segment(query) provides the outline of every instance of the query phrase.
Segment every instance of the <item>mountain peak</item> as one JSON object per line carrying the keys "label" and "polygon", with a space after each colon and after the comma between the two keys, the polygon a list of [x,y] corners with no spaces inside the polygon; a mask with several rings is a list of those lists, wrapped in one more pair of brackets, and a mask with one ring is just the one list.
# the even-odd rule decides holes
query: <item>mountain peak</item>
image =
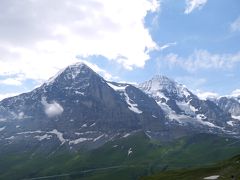
{"label": "mountain peak", "polygon": [[167,84],[171,83],[175,83],[175,81],[166,76],[162,75],[157,75],[153,76],[153,78],[151,80],[151,81],[160,83],[161,84],[166,84],[167,82]]}
{"label": "mountain peak", "polygon": [[169,89],[170,87],[170,89],[175,88],[176,84],[175,81],[174,81],[167,77],[162,75],[155,75],[153,78],[148,81],[145,82],[140,84],[139,86],[140,88],[145,90],[148,91],[157,91],[165,89]]}
{"label": "mountain peak", "polygon": [[77,69],[82,69],[83,68],[92,69],[86,65],[86,64],[82,62],[78,62],[73,64],[72,64],[66,67],[65,69],[70,68],[75,69],[76,68]]}
{"label": "mountain peak", "polygon": [[184,85],[180,84],[169,78],[165,76],[161,75],[156,75],[151,79],[145,82],[140,84],[139,87],[141,89],[145,92],[149,94],[151,94],[155,96],[159,96],[159,94],[164,94],[165,97],[169,97],[173,98],[180,100],[181,98],[181,100],[188,97],[191,93]]}
{"label": "mountain peak", "polygon": [[49,85],[56,81],[59,77],[64,77],[65,80],[72,80],[76,79],[79,75],[88,76],[91,74],[96,73],[93,70],[84,63],[80,62],[73,64],[66,67],[67,68],[62,69],[54,76],[49,79],[45,84]]}

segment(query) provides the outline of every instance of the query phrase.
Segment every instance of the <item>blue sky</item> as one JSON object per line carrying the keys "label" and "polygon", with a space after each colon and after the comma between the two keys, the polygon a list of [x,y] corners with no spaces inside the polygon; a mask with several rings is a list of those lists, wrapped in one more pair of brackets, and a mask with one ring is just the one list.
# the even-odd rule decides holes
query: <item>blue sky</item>
{"label": "blue sky", "polygon": [[165,75],[185,85],[194,92],[200,95],[225,95],[240,91],[240,36],[240,0],[234,0],[155,0],[107,1],[93,0],[89,1],[83,0],[78,2],[71,0],[54,0],[50,2],[46,0],[36,1],[25,0],[20,2],[16,0],[2,0],[0,4],[1,9],[0,23],[0,99],[18,93],[29,91],[46,80],[60,69],[70,64],[81,61],[86,63],[106,78],[114,81],[133,82],[139,83],[147,80],[157,74]]}

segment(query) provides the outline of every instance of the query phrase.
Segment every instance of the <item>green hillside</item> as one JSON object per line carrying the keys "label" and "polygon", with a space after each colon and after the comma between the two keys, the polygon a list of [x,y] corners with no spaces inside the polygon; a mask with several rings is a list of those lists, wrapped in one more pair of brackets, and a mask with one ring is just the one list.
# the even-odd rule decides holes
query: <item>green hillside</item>
{"label": "green hillside", "polygon": [[213,176],[218,176],[218,180],[231,180],[229,179],[239,180],[240,178],[240,155],[236,156],[235,157],[212,166],[194,169],[188,170],[176,170],[164,172],[162,172],[158,174],[152,176],[141,178],[143,180],[157,180],[161,179],[168,180],[176,180],[174,179],[183,180],[202,179]]}
{"label": "green hillside", "polygon": [[172,142],[162,142],[149,140],[149,138],[143,133],[139,132],[131,136],[107,143],[103,146],[90,152],[85,152],[71,153],[63,151],[50,155],[42,154],[35,154],[32,152],[18,154],[0,155],[0,179],[12,179],[10,180],[46,176],[58,175],[58,179],[132,179],[138,179],[141,177],[151,175],[161,171],[176,170],[174,169],[198,167],[209,165],[234,156],[240,153],[240,142],[236,139],[225,138],[213,135],[201,134],[182,138]]}

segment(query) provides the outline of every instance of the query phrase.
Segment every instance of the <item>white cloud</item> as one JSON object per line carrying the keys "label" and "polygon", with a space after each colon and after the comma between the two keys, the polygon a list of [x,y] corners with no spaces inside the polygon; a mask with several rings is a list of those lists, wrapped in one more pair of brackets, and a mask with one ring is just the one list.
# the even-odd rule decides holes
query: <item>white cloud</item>
{"label": "white cloud", "polygon": [[184,13],[187,14],[191,13],[192,11],[196,9],[200,9],[206,4],[208,0],[185,0],[186,4],[186,7]]}
{"label": "white cloud", "polygon": [[235,97],[239,97],[240,95],[240,89],[238,89],[234,90],[231,94],[231,96]]}
{"label": "white cloud", "polygon": [[168,43],[158,47],[158,50],[162,50],[161,51],[173,46],[176,46],[177,44],[177,42],[171,42],[173,43]]}
{"label": "white cloud", "polygon": [[51,118],[52,117],[54,117],[62,114],[64,110],[62,106],[58,103],[55,101],[54,101],[50,103],[49,104],[46,100],[46,98],[42,98],[42,103],[44,107],[44,110],[47,116]]}
{"label": "white cloud", "polygon": [[12,78],[6,78],[8,79],[0,80],[0,84],[9,85],[17,86],[21,86],[22,84],[22,82],[20,80]]}
{"label": "white cloud", "polygon": [[78,61],[75,57],[78,55],[82,57],[86,57],[92,55],[102,55],[110,60],[118,62],[128,69],[136,67],[143,67],[145,63],[149,58],[149,50],[157,49],[157,45],[152,39],[148,30],[144,26],[144,19],[148,11],[155,12],[159,10],[159,1],[155,0],[123,0],[119,1],[109,0],[83,0],[79,1],[69,0],[25,0],[21,1],[11,0],[1,0],[0,5],[1,18],[0,25],[0,75],[15,75],[21,73],[26,78],[38,80],[45,80],[56,73],[58,70]]}
{"label": "white cloud", "polygon": [[232,31],[240,31],[240,15],[235,21],[231,23],[230,27]]}
{"label": "white cloud", "polygon": [[200,78],[192,76],[179,76],[175,78],[176,81],[182,83],[188,87],[191,87],[193,89],[197,89],[204,85],[207,81],[208,80],[204,78]]}
{"label": "white cloud", "polygon": [[238,52],[234,54],[213,54],[205,50],[196,50],[189,56],[185,58],[180,56],[176,54],[168,54],[167,56],[160,58],[163,60],[168,63],[169,66],[180,66],[190,72],[194,72],[198,70],[205,69],[212,69],[210,68],[217,69],[229,69],[233,68],[236,64],[240,63],[240,52]]}
{"label": "white cloud", "polygon": [[206,92],[198,90],[195,92],[198,97],[203,100],[211,99],[215,99],[215,98],[219,97],[219,94],[214,92]]}
{"label": "white cloud", "polygon": [[85,64],[91,68],[91,69],[97,73],[102,75],[106,80],[111,80],[118,79],[118,77],[113,76],[105,70],[101,68],[95,64],[89,62],[85,60],[78,60],[81,62]]}

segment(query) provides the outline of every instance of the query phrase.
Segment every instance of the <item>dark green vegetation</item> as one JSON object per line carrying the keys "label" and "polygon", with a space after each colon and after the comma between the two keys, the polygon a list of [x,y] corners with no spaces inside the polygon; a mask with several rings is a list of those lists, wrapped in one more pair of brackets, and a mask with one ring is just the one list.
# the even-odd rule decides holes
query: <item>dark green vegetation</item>
{"label": "dark green vegetation", "polygon": [[142,180],[156,180],[160,179],[167,180],[176,180],[174,179],[181,180],[204,179],[204,178],[215,175],[219,175],[219,180],[231,180],[229,179],[239,180],[240,178],[240,155],[233,157],[232,159],[226,160],[215,165],[210,166],[202,168],[193,169],[189,170],[176,170],[164,172],[154,175],[147,177],[142,178]]}
{"label": "dark green vegetation", "polygon": [[[63,175],[55,178],[56,179],[127,179],[139,179],[140,177],[147,176],[160,172],[166,171],[175,174],[177,178],[180,172],[194,174],[194,173],[201,172],[201,169],[190,171],[171,171],[171,170],[183,168],[195,168],[203,166],[208,166],[220,161],[231,157],[240,153],[240,142],[236,139],[226,138],[213,135],[201,134],[182,138],[170,143],[149,140],[149,138],[143,133],[139,132],[131,136],[107,143],[103,146],[95,150],[88,152],[68,153],[70,152],[59,151],[51,155],[35,154],[33,152],[3,155],[0,155],[0,179],[20,179],[44,176]],[[166,172],[162,177],[167,177],[170,175]],[[209,173],[211,172],[215,173],[210,168]],[[219,167],[214,165],[213,169]],[[128,155],[131,150],[133,152]]]}

